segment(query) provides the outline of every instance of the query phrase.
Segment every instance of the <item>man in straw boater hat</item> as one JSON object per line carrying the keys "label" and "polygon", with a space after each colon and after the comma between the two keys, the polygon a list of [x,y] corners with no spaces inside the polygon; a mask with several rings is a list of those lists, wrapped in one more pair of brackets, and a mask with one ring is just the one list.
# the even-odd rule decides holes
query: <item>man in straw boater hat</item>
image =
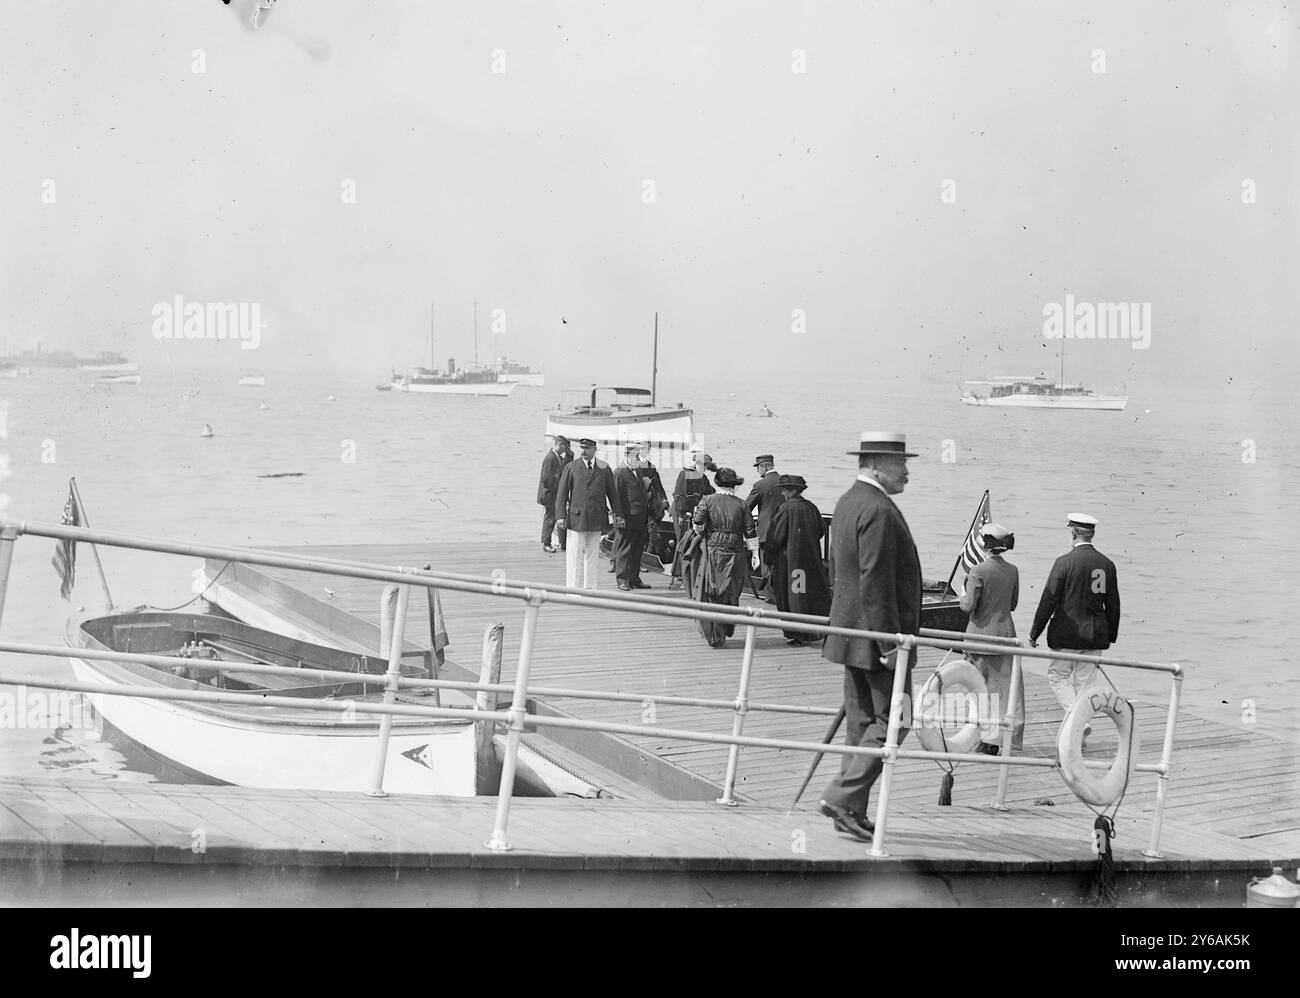
{"label": "man in straw boater hat", "polygon": [[622,526],[622,517],[612,472],[608,465],[595,457],[596,441],[587,437],[578,440],[581,455],[563,468],[554,503],[557,529],[567,530],[566,586],[597,589],[597,566],[600,538],[609,526],[611,513],[616,525]]}
{"label": "man in straw boater hat", "polygon": [[[906,521],[890,497],[903,492],[908,480],[906,459],[917,455],[907,451],[903,433],[863,431],[857,450],[846,452],[859,456],[859,480],[838,500],[832,519],[832,566],[834,585],[828,625],[896,634],[918,634],[922,599],[922,584],[919,557]],[[844,695],[847,746],[883,747],[887,734],[895,669],[901,653],[895,642],[827,635],[822,657],[845,666]],[[871,788],[884,767],[881,757],[841,756],[841,772],[824,791],[819,807],[839,831],[870,842],[875,826],[866,816]],[[910,670],[910,657],[902,655],[902,665]],[[911,695],[911,674],[903,685]],[[900,744],[909,729],[899,729]]]}
{"label": "man in straw boater hat", "polygon": [[[1030,647],[1036,647],[1038,638],[1045,628],[1049,649],[1081,654],[1098,654],[1109,647],[1117,637],[1120,613],[1116,565],[1093,547],[1093,538],[1098,522],[1093,516],[1071,512],[1066,519],[1072,540],[1072,551],[1057,558],[1044,588],[1029,636]],[[1053,660],[1048,670],[1048,681],[1062,706],[1068,711],[1076,698],[1085,688],[1110,684],[1097,665],[1065,659]],[[1084,736],[1091,734],[1091,726],[1086,726]]]}

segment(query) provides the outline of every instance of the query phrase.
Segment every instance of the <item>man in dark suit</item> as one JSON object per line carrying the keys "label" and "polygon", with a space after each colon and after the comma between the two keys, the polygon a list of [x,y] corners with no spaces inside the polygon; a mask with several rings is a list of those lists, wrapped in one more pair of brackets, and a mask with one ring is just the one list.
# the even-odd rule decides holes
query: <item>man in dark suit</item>
{"label": "man in dark suit", "polygon": [[555,498],[556,527],[568,531],[566,557],[566,586],[596,589],[597,565],[600,538],[609,525],[611,513],[616,526],[623,526],[623,520],[611,470],[607,464],[595,458],[596,442],[588,437],[579,440],[581,457],[568,464],[562,471]]}
{"label": "man in dark suit", "polygon": [[564,529],[555,530],[556,517],[554,510],[556,494],[563,468],[574,459],[567,438],[561,435],[556,435],[552,447],[545,456],[542,464],[537,495],[537,503],[543,507],[542,540],[543,550],[551,554],[557,549],[552,544],[552,534],[555,533],[559,550],[566,550],[566,533]]}
{"label": "man in dark suit", "polygon": [[[774,456],[770,454],[756,456],[754,464],[758,476],[746,500],[746,510],[751,513],[757,507],[757,535],[759,543],[759,556],[754,567],[756,571],[764,571],[763,566],[767,565],[767,542],[773,516],[785,500],[784,494],[779,487],[780,476],[774,469]],[[763,582],[762,597],[770,602],[775,601],[775,594],[770,585],[770,573],[762,576]]]}
{"label": "man in dark suit", "polygon": [[[904,434],[863,432],[856,454],[859,459],[859,480],[838,501],[832,519],[833,590],[829,626],[908,634],[919,633],[922,587],[919,558],[906,521],[890,497],[903,491],[908,480],[906,459],[917,455],[906,452]],[[895,667],[909,669],[903,688],[911,695],[910,657],[893,642],[827,635],[822,657],[845,666],[844,701],[847,746],[883,747],[887,736]],[[842,832],[870,842],[875,827],[866,817],[870,791],[884,766],[880,757],[842,756],[841,773],[824,791],[819,810]],[[909,729],[899,729],[900,745]]]}
{"label": "man in dark suit", "polygon": [[626,459],[614,474],[615,490],[623,517],[623,525],[615,532],[613,557],[619,590],[652,588],[640,578],[641,559],[648,537],[647,520],[649,512],[649,502],[638,444],[633,443],[626,446]]}
{"label": "man in dark suit", "polygon": [[[1072,551],[1056,559],[1041,597],[1029,637],[1031,647],[1036,647],[1038,637],[1046,629],[1049,649],[1080,654],[1099,653],[1116,640],[1120,619],[1120,606],[1116,568],[1113,562],[1095,549],[1092,542],[1098,520],[1086,514],[1070,513],[1067,522],[1072,538]],[[1048,681],[1062,706],[1068,711],[1077,697],[1085,688],[1111,684],[1097,665],[1061,659],[1053,660],[1048,670]],[[1092,729],[1087,725],[1085,738]]]}

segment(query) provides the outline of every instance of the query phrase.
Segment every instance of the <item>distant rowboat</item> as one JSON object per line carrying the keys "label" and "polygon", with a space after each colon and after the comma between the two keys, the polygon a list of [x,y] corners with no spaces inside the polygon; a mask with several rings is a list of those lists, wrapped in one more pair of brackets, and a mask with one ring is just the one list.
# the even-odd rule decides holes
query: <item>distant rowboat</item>
{"label": "distant rowboat", "polygon": [[101,377],[98,381],[102,384],[131,384],[133,385],[141,383],[141,375],[137,374],[120,374]]}

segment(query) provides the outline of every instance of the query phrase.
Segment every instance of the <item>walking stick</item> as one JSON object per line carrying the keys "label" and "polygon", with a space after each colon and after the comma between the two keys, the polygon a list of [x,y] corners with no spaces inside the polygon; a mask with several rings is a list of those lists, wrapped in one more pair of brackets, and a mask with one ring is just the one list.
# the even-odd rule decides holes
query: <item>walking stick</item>
{"label": "walking stick", "polygon": [[[814,775],[825,752],[817,752],[814,757],[807,773],[787,813],[787,817],[798,804],[803,794]],[[829,744],[835,737],[845,717],[845,710],[842,705],[822,741],[822,745]]]}

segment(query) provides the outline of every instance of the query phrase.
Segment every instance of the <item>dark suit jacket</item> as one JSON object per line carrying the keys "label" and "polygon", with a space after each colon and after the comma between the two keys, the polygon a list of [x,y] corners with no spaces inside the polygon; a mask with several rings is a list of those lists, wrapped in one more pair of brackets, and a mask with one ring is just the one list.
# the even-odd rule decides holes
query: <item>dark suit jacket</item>
{"label": "dark suit jacket", "polygon": [[[919,558],[906,521],[892,500],[878,487],[859,480],[839,499],[833,514],[831,539],[833,586],[829,625],[915,635],[919,630],[922,598],[922,585]],[[879,663],[880,649],[875,641],[828,635],[823,646],[823,658],[852,667],[870,670],[885,668]]]}
{"label": "dark suit jacket", "polygon": [[1105,649],[1116,639],[1120,620],[1120,605],[1115,564],[1088,543],[1078,545],[1055,561],[1042,595],[1030,634],[1030,639],[1035,641],[1046,627],[1048,647],[1067,649]]}
{"label": "dark suit jacket", "polygon": [[615,491],[618,499],[618,505],[626,522],[626,529],[632,532],[645,531],[649,507],[649,497],[642,484],[641,475],[643,471],[622,466],[614,472]]}
{"label": "dark suit jacket", "polygon": [[543,460],[539,480],[537,499],[538,504],[550,507],[554,505],[554,501],[561,475],[564,467],[574,459],[571,452],[566,451],[558,456],[553,449],[547,452]]}
{"label": "dark suit jacket", "polygon": [[757,535],[760,543],[766,544],[772,518],[776,510],[785,500],[778,486],[780,475],[775,471],[770,471],[754,483],[745,503],[747,511],[758,508]]}
{"label": "dark suit jacket", "polygon": [[1014,637],[1016,633],[1011,613],[1018,606],[1018,568],[997,555],[991,555],[972,569],[965,581],[965,595],[959,599],[960,608],[970,615],[966,633],[1008,637]]}
{"label": "dark suit jacket", "polygon": [[557,489],[554,508],[556,518],[565,520],[567,530],[605,532],[610,523],[606,502],[614,515],[621,515],[621,508],[615,488],[613,474],[608,464],[596,458],[593,470],[589,473],[581,458],[577,458],[564,467]]}

